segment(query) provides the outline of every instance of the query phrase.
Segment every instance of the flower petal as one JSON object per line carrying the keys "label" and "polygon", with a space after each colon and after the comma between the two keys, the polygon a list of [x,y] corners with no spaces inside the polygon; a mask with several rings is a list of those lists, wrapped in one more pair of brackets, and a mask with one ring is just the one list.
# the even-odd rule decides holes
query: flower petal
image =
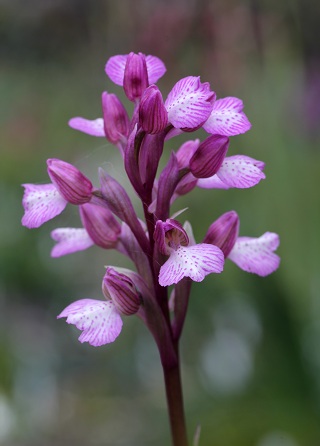
{"label": "flower petal", "polygon": [[254,186],[259,183],[261,179],[265,179],[265,175],[259,167],[256,166],[261,162],[247,156],[241,155],[234,155],[236,156],[226,157],[217,173],[218,178],[230,187],[241,188],[249,188]]}
{"label": "flower petal", "polygon": [[275,251],[279,245],[279,237],[276,233],[267,232],[258,238],[244,237],[239,237],[228,257],[231,260],[239,266],[242,270],[256,274],[260,276],[266,276],[272,273],[279,267],[280,259],[273,251]]}
{"label": "flower petal", "polygon": [[44,223],[58,215],[65,209],[67,202],[60,194],[55,186],[51,184],[36,185],[34,184],[24,184],[22,185],[25,189],[22,203],[25,211],[21,224],[29,228],[36,228],[40,226]]}
{"label": "flower petal", "polygon": [[83,331],[79,338],[80,343],[87,342],[93,346],[99,346],[113,342],[117,338],[121,331],[123,324],[121,318],[112,301],[101,301],[90,299],[83,299],[74,302],[64,309],[61,314],[56,317],[58,318],[67,317],[66,322],[74,325],[79,329]]}
{"label": "flower petal", "polygon": [[181,246],[176,250],[172,252],[169,258],[160,269],[159,280],[159,284],[162,286],[168,286],[177,283],[185,277],[189,277],[194,281],[201,282],[208,273],[219,273],[223,270],[224,260],[224,256],[221,250],[216,246],[203,243],[186,247]]}
{"label": "flower petal", "polygon": [[128,55],[118,55],[110,57],[105,66],[105,72],[114,83],[120,86],[123,86],[123,81],[125,68]]}
{"label": "flower petal", "polygon": [[150,55],[146,55],[146,63],[147,67],[149,84],[154,84],[163,76],[166,71],[166,68],[164,64],[158,57]]}
{"label": "flower petal", "polygon": [[246,115],[242,112],[243,108],[243,103],[240,99],[233,97],[227,97],[215,101],[210,117],[203,126],[203,127],[208,133],[229,136],[238,135],[247,131],[252,127]]}
{"label": "flower petal", "polygon": [[90,120],[80,117],[75,117],[71,119],[70,119],[68,124],[72,128],[76,130],[78,130],[89,135],[99,137],[105,137],[104,122],[102,118],[98,118],[94,120]]}
{"label": "flower petal", "polygon": [[57,243],[53,248],[51,252],[51,257],[58,257],[87,249],[94,244],[93,240],[92,240],[87,232],[85,228],[57,228],[51,232],[51,236]]}
{"label": "flower petal", "polygon": [[231,188],[227,184],[220,180],[220,179],[217,174],[207,178],[202,178],[198,179],[197,184],[198,187],[208,189],[227,189]]}
{"label": "flower petal", "polygon": [[200,77],[189,76],[178,81],[170,92],[166,101],[165,106],[168,112],[168,118],[170,122],[174,127],[191,129],[198,128],[208,119],[212,109],[211,101],[215,94],[210,89],[210,85],[207,83],[200,83]]}
{"label": "flower petal", "polygon": [[[124,73],[127,59],[128,55],[118,55],[110,58],[107,62],[105,66],[105,72],[114,83],[118,85],[123,86]],[[146,58],[146,62],[148,74],[149,85],[155,83],[163,76],[166,71],[166,68],[163,62],[158,58],[149,54]]]}

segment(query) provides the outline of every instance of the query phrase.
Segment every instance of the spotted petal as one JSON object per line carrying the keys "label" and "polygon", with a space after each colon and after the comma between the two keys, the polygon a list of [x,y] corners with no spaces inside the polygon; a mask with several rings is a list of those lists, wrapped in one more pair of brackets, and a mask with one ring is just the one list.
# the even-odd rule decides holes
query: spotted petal
{"label": "spotted petal", "polygon": [[103,120],[102,118],[98,118],[94,120],[90,120],[80,117],[75,117],[71,119],[70,119],[68,124],[72,128],[76,130],[78,130],[89,135],[99,137],[105,137],[104,124]]}
{"label": "spotted petal", "polygon": [[[123,86],[124,73],[127,59],[128,55],[118,55],[110,58],[107,62],[105,68],[105,72],[114,83],[118,85]],[[146,58],[146,63],[147,67],[149,84],[153,84],[157,82],[160,77],[162,77],[166,70],[164,63],[158,58],[149,54]]]}
{"label": "spotted petal", "polygon": [[216,100],[209,118],[203,126],[203,127],[208,133],[229,136],[237,135],[248,131],[252,127],[247,117],[243,112],[243,103],[240,99],[233,97],[227,97],[222,99]]}
{"label": "spotted petal", "polygon": [[57,318],[67,317],[66,322],[74,325],[79,329],[83,331],[78,340],[82,343],[87,342],[93,346],[99,346],[113,342],[117,338],[121,331],[123,324],[121,318],[112,301],[101,301],[90,299],[81,299],[67,306]]}
{"label": "spotted petal", "polygon": [[200,244],[189,246],[180,246],[177,250],[173,250],[168,260],[160,267],[159,282],[160,286],[168,286],[177,283],[185,277],[189,277],[194,281],[201,282],[207,274],[214,273],[219,273],[223,270],[224,260],[224,256],[221,250],[217,246],[202,243]]}
{"label": "spotted petal", "polygon": [[189,76],[178,81],[170,92],[166,101],[165,106],[168,112],[168,118],[170,123],[176,128],[181,128],[190,129],[199,128],[208,118],[212,109],[211,101],[215,95],[214,92],[210,91],[210,85],[207,83],[200,83],[200,77],[195,77]]}
{"label": "spotted petal", "polygon": [[25,189],[22,203],[25,211],[24,215],[22,218],[22,225],[23,225],[29,228],[36,228],[40,226],[44,223],[58,215],[65,209],[67,202],[59,193],[56,187],[51,183],[49,184],[38,185],[32,184],[24,184],[22,185]]}
{"label": "spotted petal", "polygon": [[279,237],[276,233],[267,232],[258,238],[244,237],[239,237],[228,257],[231,260],[239,266],[242,270],[256,274],[260,276],[266,276],[275,271],[278,267],[280,262],[280,257],[273,252],[279,247]]}
{"label": "spotted petal", "polygon": [[249,188],[254,186],[259,183],[261,179],[265,179],[265,175],[262,171],[258,166],[261,166],[261,162],[247,156],[241,155],[236,155],[234,156],[226,157],[217,173],[217,175],[221,181],[223,181],[228,187],[243,188]]}
{"label": "spotted petal", "polygon": [[51,257],[58,257],[80,251],[84,250],[94,245],[94,243],[87,232],[85,228],[57,228],[51,232],[51,236],[57,243],[53,248],[51,252]]}

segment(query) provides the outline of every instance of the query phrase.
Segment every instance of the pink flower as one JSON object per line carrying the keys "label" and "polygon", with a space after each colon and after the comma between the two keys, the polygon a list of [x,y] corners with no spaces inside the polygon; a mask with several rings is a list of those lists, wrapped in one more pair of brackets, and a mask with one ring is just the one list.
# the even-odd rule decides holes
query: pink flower
{"label": "pink flower", "polygon": [[168,286],[177,283],[185,277],[189,277],[194,281],[201,282],[207,274],[223,272],[224,258],[222,251],[216,246],[205,243],[190,245],[188,236],[186,232],[178,221],[171,219],[167,219],[165,223],[159,219],[156,224],[155,233],[154,237],[160,251],[162,253],[169,256],[168,260],[161,266],[159,276],[159,284],[162,286]]}
{"label": "pink flower", "polygon": [[255,273],[260,276],[266,276],[272,273],[280,266],[280,257],[273,252],[279,247],[279,236],[275,233],[267,232],[258,238],[250,237],[238,237],[239,229],[239,217],[235,211],[231,211],[222,215],[214,222],[210,226],[204,239],[204,243],[210,243],[220,247],[223,252],[225,257],[236,263],[238,267],[247,272]]}
{"label": "pink flower", "polygon": [[141,302],[141,297],[136,288],[132,280],[124,274],[118,272],[112,268],[107,268],[102,285],[102,290],[107,301],[102,301],[91,299],[82,299],[72,303],[61,312],[56,318],[67,317],[66,322],[74,325],[82,331],[79,340],[81,343],[86,342],[95,347],[107,344],[113,342],[119,335],[122,329],[123,322],[120,315],[131,315],[136,313],[139,309]]}

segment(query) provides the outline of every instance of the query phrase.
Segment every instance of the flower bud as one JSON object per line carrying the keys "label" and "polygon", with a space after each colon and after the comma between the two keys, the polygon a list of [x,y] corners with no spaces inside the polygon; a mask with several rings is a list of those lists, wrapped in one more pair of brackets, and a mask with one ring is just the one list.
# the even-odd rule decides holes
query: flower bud
{"label": "flower bud", "polygon": [[200,145],[194,154],[191,158],[190,163],[190,169],[194,176],[198,178],[207,178],[215,175],[221,166],[227,152],[229,145],[229,138],[225,136],[217,135],[211,135],[204,141]]}
{"label": "flower bud", "polygon": [[102,207],[89,203],[80,206],[80,214],[82,222],[90,237],[96,245],[106,249],[114,248],[117,242],[121,230],[121,226],[114,216],[111,211],[104,207]]}
{"label": "flower bud", "polygon": [[110,94],[106,92],[102,92],[102,106],[104,122],[104,129],[106,137],[111,143],[116,144],[124,137],[128,137],[129,127],[129,120],[127,112],[121,102],[115,94]]}
{"label": "flower bud", "polygon": [[214,222],[211,225],[208,230],[203,242],[205,243],[212,244],[220,248],[224,254],[225,258],[229,255],[235,243],[238,236],[239,230],[239,217],[235,211],[229,211],[221,216]]}
{"label": "flower bud", "polygon": [[141,302],[141,297],[131,279],[127,276],[118,272],[112,268],[107,268],[106,273],[103,279],[102,285],[102,289],[103,293],[107,299],[111,299],[120,313],[126,315],[132,315],[136,313],[139,309]]}
{"label": "flower bud", "polygon": [[142,95],[141,100],[139,107],[139,124],[143,129],[146,133],[153,134],[158,133],[165,129],[168,122],[168,114],[163,101],[162,95],[157,86],[151,85],[144,91]]}
{"label": "flower bud", "polygon": [[75,167],[68,163],[58,159],[49,159],[47,162],[48,169],[47,170],[52,183],[56,186],[59,192],[65,200],[72,204],[79,205],[90,201],[92,194],[93,186],[90,180]]}
{"label": "flower bud", "polygon": [[134,101],[140,98],[142,94],[149,84],[148,78],[148,74],[145,56],[141,53],[137,54],[131,52],[127,58],[124,74],[123,85],[125,93],[129,100]]}

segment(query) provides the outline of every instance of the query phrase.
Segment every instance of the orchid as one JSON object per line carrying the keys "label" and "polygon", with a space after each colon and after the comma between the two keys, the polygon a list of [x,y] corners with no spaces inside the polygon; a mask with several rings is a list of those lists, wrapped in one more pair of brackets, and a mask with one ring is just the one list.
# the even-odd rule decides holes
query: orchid
{"label": "orchid", "polygon": [[[179,343],[187,312],[192,282],[202,282],[209,274],[217,274],[223,271],[225,259],[229,259],[245,271],[264,277],[278,269],[280,259],[275,252],[279,244],[279,235],[268,231],[260,237],[239,237],[239,218],[235,211],[226,212],[211,224],[201,243],[195,243],[190,222],[183,224],[179,221],[182,211],[170,217],[171,205],[175,199],[190,192],[196,187],[211,189],[247,188],[256,186],[265,176],[263,162],[246,155],[227,155],[231,142],[230,137],[247,132],[251,125],[243,110],[243,101],[234,97],[218,98],[208,82],[201,82],[200,76],[188,76],[178,80],[164,101],[156,82],[166,73],[166,67],[160,59],[151,55],[130,53],[111,57],[105,65],[105,73],[118,86],[123,87],[126,96],[134,105],[133,114],[129,116],[123,104],[114,93],[102,92],[102,117],[91,120],[76,116],[69,121],[70,127],[96,137],[104,137],[120,150],[126,174],[142,205],[144,220],[140,218],[125,188],[106,171],[99,169],[99,187],[94,187],[91,181],[76,167],[62,160],[52,159],[47,161],[50,184],[23,184],[25,190],[23,200],[24,213],[22,224],[29,228],[36,228],[60,214],[69,203],[78,206],[81,224],[78,228],[62,227],[53,230],[50,235],[56,243],[50,254],[55,258],[84,250],[94,245],[102,249],[116,250],[131,260],[136,271],[108,266],[103,277],[102,290],[105,301],[85,297],[70,304],[58,315],[81,330],[79,341],[97,347],[114,342],[120,334],[125,317],[137,315],[150,331],[157,345],[164,374],[173,444],[179,446],[187,445],[180,373]],[[187,140],[176,152],[172,152],[167,163],[158,175],[159,163],[168,139],[195,132],[202,127],[209,135],[203,140]],[[168,287],[172,287],[170,300],[168,294]]]}

